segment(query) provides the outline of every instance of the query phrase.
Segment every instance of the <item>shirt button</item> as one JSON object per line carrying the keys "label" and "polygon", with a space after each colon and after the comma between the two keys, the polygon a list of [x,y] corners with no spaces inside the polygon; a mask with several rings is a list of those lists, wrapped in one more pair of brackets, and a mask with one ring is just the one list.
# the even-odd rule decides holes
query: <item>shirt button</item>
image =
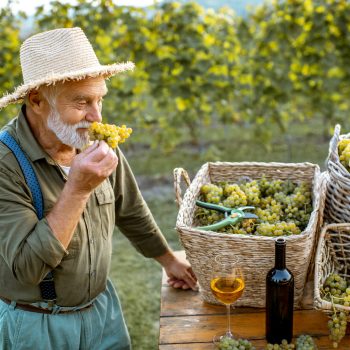
{"label": "shirt button", "polygon": [[91,277],[94,277],[96,273],[95,269],[94,272],[93,270],[90,274]]}
{"label": "shirt button", "polygon": [[94,244],[94,240],[92,239],[90,239],[90,244],[94,245],[92,244]]}

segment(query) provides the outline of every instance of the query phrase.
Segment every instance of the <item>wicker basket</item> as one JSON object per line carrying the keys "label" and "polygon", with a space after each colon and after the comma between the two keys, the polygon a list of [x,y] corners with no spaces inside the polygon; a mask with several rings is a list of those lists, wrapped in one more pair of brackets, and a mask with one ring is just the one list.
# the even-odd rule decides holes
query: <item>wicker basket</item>
{"label": "wicker basket", "polygon": [[338,152],[338,142],[343,139],[350,138],[350,134],[344,135],[340,135],[340,125],[336,125],[335,128],[334,134],[330,142],[329,149],[329,155],[327,161],[327,170],[329,177],[329,181],[327,181],[325,212],[324,213],[326,221],[330,223],[343,223],[350,222],[350,213],[349,209],[350,205],[350,174],[346,168],[340,163]]}
{"label": "wicker basket", "polygon": [[[210,266],[213,256],[220,252],[233,252],[239,256],[243,266],[246,279],[246,287],[242,297],[234,304],[240,306],[265,307],[265,278],[268,271],[274,264],[274,253],[275,237],[235,235],[195,229],[196,223],[194,219],[194,214],[196,207],[195,202],[198,196],[202,185],[210,182],[214,183],[220,181],[235,182],[243,176],[247,176],[252,179],[259,179],[264,175],[270,179],[276,179],[298,181],[305,181],[312,185],[313,191],[313,208],[307,228],[299,235],[286,236],[287,244],[287,265],[293,273],[295,278],[295,308],[299,305],[313,252],[320,214],[323,210],[325,191],[324,181],[321,181],[320,173],[318,165],[307,163],[256,163],[246,162],[238,163],[216,162],[203,165],[191,184],[185,169],[179,168],[174,170],[175,190],[177,201],[180,207],[176,224],[176,228],[188,259],[198,279],[202,299],[210,303],[218,304],[210,290]],[[180,185],[182,176],[190,183],[182,201]]]}
{"label": "wicker basket", "polygon": [[[350,223],[329,224],[323,227],[318,243],[315,262],[314,297],[314,304],[316,308],[320,309],[326,313],[330,313],[333,309],[332,303],[321,298],[320,289],[323,285],[328,275],[335,272],[347,280],[348,284],[350,281]],[[350,307],[337,304],[334,306],[340,310],[345,310],[350,312]],[[348,319],[350,322],[350,313]]]}

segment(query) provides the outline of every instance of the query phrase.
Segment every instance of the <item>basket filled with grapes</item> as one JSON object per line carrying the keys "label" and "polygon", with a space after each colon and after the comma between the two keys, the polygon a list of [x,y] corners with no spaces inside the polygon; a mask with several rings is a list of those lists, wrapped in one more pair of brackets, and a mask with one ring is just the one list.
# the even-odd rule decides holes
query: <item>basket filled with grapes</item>
{"label": "basket filled with grapes", "polygon": [[[174,170],[174,183],[176,198],[179,205],[176,228],[188,259],[198,279],[202,299],[208,303],[218,304],[210,289],[210,262],[213,256],[226,251],[237,255],[243,267],[246,283],[242,297],[235,302],[237,306],[265,307],[265,278],[268,271],[274,264],[274,249],[276,237],[285,236],[287,243],[287,265],[292,270],[295,280],[295,307],[299,305],[308,273],[310,263],[313,257],[316,243],[316,233],[321,223],[325,194],[325,183],[317,165],[309,163],[262,163],[244,162],[238,163],[215,162],[204,164],[191,183],[186,171],[180,167]],[[181,183],[184,178],[189,185],[182,199]]]}
{"label": "basket filled with grapes", "polygon": [[325,220],[331,223],[335,223],[350,222],[350,212],[348,209],[350,205],[350,134],[340,134],[341,128],[339,124],[335,126],[334,134],[330,142],[329,149],[329,153],[327,161],[327,173],[328,177],[326,194],[325,213]]}
{"label": "basket filled with grapes", "polygon": [[322,229],[317,248],[315,262],[314,304],[316,308],[320,309],[329,315],[328,327],[330,332],[330,338],[335,348],[344,336],[346,331],[347,324],[350,320],[350,223],[335,223],[326,225]]}

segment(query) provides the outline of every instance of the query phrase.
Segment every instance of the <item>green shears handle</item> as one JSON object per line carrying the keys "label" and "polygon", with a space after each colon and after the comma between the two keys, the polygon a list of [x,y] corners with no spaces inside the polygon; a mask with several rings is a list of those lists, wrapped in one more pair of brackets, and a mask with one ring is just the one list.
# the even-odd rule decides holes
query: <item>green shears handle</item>
{"label": "green shears handle", "polygon": [[213,231],[220,229],[228,225],[234,225],[238,223],[244,219],[255,218],[259,218],[255,214],[245,213],[244,210],[255,209],[255,207],[251,206],[245,206],[234,209],[210,203],[204,202],[197,200],[196,204],[201,207],[212,210],[215,210],[225,214],[225,219],[213,224],[205,226],[201,226],[195,227],[198,229],[210,231],[209,230]]}
{"label": "green shears handle", "polygon": [[196,201],[196,205],[204,208],[218,211],[224,213],[230,213],[232,210],[232,208],[229,208],[222,206],[210,203],[204,202],[197,200]]}
{"label": "green shears handle", "polygon": [[242,211],[237,209],[234,209],[232,214],[224,219],[216,223],[209,225],[196,227],[197,229],[206,230],[217,230],[222,228],[228,225],[234,225],[243,220],[246,214]]}

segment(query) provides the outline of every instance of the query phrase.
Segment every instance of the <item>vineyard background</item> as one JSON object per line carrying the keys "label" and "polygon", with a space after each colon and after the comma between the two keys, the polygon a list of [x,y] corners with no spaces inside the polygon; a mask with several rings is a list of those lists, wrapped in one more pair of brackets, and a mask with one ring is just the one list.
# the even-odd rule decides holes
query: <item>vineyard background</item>
{"label": "vineyard background", "polygon": [[[344,131],[349,130],[350,88],[349,84],[350,64],[350,3],[345,0],[277,0],[254,5],[250,10],[236,13],[229,7],[218,8],[220,1],[215,1],[216,7],[211,10],[194,2],[163,2],[147,8],[116,6],[111,0],[81,1],[74,5],[52,1],[50,10],[39,7],[34,16],[30,34],[59,27],[81,26],[91,41],[102,64],[130,60],[136,63],[136,71],[110,79],[108,83],[109,93],[105,100],[103,114],[106,122],[125,123],[134,129],[132,139],[122,146],[137,177],[141,189],[165,235],[174,249],[181,249],[174,227],[177,213],[172,186],[172,170],[176,167],[185,167],[192,178],[205,161],[271,161],[292,162],[307,161],[323,165],[327,156],[329,139],[335,123],[341,123]],[[157,349],[160,278],[160,269],[157,264],[138,255],[123,237],[116,232],[111,276],[118,286],[135,349]],[[8,6],[0,10],[0,94],[10,91],[21,82],[19,59],[19,45],[25,38],[20,29],[26,18],[24,13],[14,14]],[[0,111],[0,125],[4,124],[18,113],[19,106],[10,106]],[[202,0],[203,5],[212,6],[213,1]]]}

